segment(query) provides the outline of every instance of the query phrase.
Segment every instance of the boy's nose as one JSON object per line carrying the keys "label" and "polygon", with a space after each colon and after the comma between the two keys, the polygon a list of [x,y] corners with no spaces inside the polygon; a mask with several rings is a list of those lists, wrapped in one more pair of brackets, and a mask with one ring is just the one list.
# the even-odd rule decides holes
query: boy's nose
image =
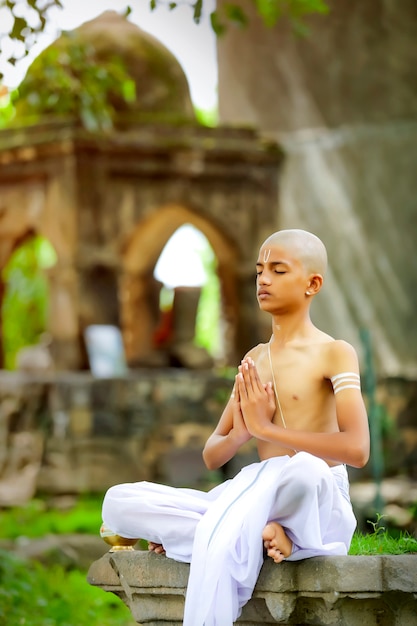
{"label": "boy's nose", "polygon": [[263,285],[267,284],[271,284],[271,280],[267,273],[263,272],[258,278],[258,284]]}

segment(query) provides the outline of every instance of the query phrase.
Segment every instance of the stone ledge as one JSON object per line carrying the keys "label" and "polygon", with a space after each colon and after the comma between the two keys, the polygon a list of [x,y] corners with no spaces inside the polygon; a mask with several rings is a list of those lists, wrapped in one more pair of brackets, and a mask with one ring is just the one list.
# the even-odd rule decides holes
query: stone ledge
{"label": "stone ledge", "polygon": [[[277,565],[267,560],[262,569],[251,600],[244,608],[242,615],[237,624],[247,626],[260,626],[264,624],[310,624],[332,626],[417,626],[417,555],[380,556],[317,557],[294,563],[287,562]],[[114,593],[128,606],[137,623],[149,626],[165,625],[178,626],[182,624],[183,609],[189,566],[146,551],[127,551],[123,552],[109,552],[90,566],[87,579],[90,584]]]}

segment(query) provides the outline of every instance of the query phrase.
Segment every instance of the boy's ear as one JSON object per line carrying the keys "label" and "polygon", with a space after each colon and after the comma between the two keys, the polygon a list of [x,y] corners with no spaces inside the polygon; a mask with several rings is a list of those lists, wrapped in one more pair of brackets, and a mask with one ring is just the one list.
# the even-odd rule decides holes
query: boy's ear
{"label": "boy's ear", "polygon": [[323,276],[319,274],[314,274],[309,277],[308,286],[306,291],[306,295],[313,296],[317,294],[320,290],[323,284]]}

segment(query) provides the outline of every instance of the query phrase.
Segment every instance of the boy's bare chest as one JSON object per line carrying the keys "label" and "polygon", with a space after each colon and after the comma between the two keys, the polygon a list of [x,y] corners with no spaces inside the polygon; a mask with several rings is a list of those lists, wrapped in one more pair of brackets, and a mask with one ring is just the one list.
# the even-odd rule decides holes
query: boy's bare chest
{"label": "boy's bare chest", "polygon": [[[271,381],[275,388],[276,394],[279,400],[273,421],[279,425],[285,420],[285,426],[290,429],[314,431],[328,431],[334,428],[335,415],[331,384],[324,376],[325,366],[325,358],[320,347],[288,349],[280,351],[276,351],[269,356],[267,345],[257,360],[257,368],[262,382],[266,383]],[[282,412],[284,420],[280,417]]]}
{"label": "boy's bare chest", "polygon": [[299,403],[312,402],[319,397],[326,387],[323,377],[323,368],[318,351],[297,349],[283,351],[269,356],[267,348],[259,360],[258,369],[261,380],[265,383],[269,381],[273,383],[280,398],[286,404],[292,401]]}

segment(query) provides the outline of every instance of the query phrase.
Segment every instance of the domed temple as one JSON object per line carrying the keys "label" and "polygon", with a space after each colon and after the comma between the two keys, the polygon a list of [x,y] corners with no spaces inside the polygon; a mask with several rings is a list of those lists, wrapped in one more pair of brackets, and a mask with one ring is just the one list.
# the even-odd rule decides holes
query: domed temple
{"label": "domed temple", "polygon": [[88,78],[86,69],[91,70],[91,64],[107,73],[106,77],[111,78],[113,71],[115,81],[120,80],[124,73],[133,81],[136,87],[136,97],[126,99],[110,90],[109,97],[111,105],[118,113],[129,114],[131,118],[169,119],[169,121],[191,120],[195,119],[187,80],[181,66],[169,50],[158,40],[114,11],[107,11],[96,18],[83,24],[73,31],[65,32],[33,61],[19,88],[19,99],[17,103],[18,117],[23,117],[31,114],[38,104],[39,94],[45,94],[42,103],[43,114],[54,113],[60,110],[56,103],[56,96],[67,100],[72,85],[60,80],[59,66],[70,66],[70,76],[82,83],[83,78]]}
{"label": "domed temple", "polygon": [[[277,225],[277,182],[281,154],[274,142],[266,143],[252,129],[229,127],[206,128],[195,122],[186,78],[178,62],[160,43],[116,13],[107,12],[73,32],[64,34],[34,61],[21,85],[16,125],[0,132],[0,268],[4,267],[13,251],[27,238],[39,233],[51,242],[57,254],[57,264],[47,272],[50,286],[49,329],[55,366],[59,370],[75,370],[88,368],[84,339],[86,328],[94,324],[108,324],[120,328],[129,366],[155,365],[157,349],[153,340],[159,321],[159,284],[154,277],[154,268],[167,241],[180,226],[191,223],[207,237],[217,259],[217,269],[222,295],[222,316],[225,322],[226,362],[235,364],[242,354],[269,330],[259,318],[253,283],[254,264],[259,244]],[[90,46],[89,59],[105,64],[119,56],[136,85],[136,97],[133,102],[114,99],[111,104],[118,113],[111,131],[89,132],[80,125],[76,111],[69,109],[63,118],[53,114],[46,105],[35,123],[32,106],[52,71],[52,63],[66,63],[73,47]],[[51,102],[67,95],[63,86],[57,82],[56,93],[50,91]],[[82,77],[79,66],[71,67],[72,72]]]}

